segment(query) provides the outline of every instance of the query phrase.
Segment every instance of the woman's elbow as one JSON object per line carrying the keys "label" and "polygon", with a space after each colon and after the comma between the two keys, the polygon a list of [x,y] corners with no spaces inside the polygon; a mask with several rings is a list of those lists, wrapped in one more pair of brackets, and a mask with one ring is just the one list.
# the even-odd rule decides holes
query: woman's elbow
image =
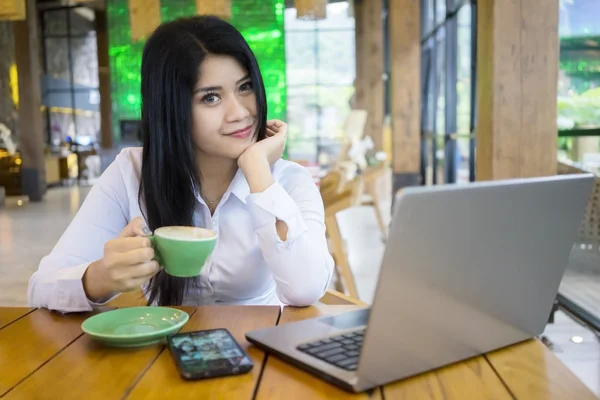
{"label": "woman's elbow", "polygon": [[300,307],[304,307],[312,305],[319,301],[326,291],[330,282],[333,270],[333,261],[329,255],[324,261],[324,268],[320,270],[318,274],[311,279],[307,279],[302,282],[296,282],[291,285],[282,286],[278,291],[278,295],[282,303],[291,306]]}
{"label": "woman's elbow", "polygon": [[298,289],[293,290],[279,291],[278,295],[282,303],[289,306],[298,307],[306,307],[314,304],[324,295],[325,291],[321,288],[306,288]]}
{"label": "woman's elbow", "polygon": [[44,301],[40,298],[39,281],[37,271],[30,277],[27,290],[28,306],[30,307],[44,307]]}

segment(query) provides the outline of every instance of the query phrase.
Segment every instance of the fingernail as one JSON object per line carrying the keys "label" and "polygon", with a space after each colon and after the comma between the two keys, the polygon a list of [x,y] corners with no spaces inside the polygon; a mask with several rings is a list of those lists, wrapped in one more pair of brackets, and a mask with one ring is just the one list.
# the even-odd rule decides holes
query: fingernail
{"label": "fingernail", "polygon": [[146,235],[150,235],[152,233],[150,229],[148,227],[144,226],[143,228],[142,226],[142,232]]}

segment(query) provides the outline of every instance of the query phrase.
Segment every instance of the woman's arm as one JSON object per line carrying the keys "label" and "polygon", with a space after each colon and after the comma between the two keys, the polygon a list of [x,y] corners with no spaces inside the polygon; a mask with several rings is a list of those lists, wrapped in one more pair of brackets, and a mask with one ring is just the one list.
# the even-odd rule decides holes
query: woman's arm
{"label": "woman's arm", "polygon": [[274,180],[268,160],[257,158],[247,164],[243,163],[242,168],[248,182],[252,194],[248,197],[247,202],[262,253],[274,276],[278,296],[283,303],[295,306],[306,306],[314,303],[325,293],[333,272],[334,262],[328,250],[325,234],[324,211],[321,196],[308,171],[296,164],[288,164],[282,174],[281,184]]}
{"label": "woman's arm", "polygon": [[129,162],[127,155],[121,153],[114,162],[110,165],[90,191],[80,209],[49,255],[42,259],[38,269],[30,278],[28,292],[29,305],[37,307],[42,307],[67,312],[92,310],[94,304],[87,299],[82,280],[90,264],[102,258],[104,245],[108,240],[116,238],[127,224],[129,211],[127,193],[120,164]]}

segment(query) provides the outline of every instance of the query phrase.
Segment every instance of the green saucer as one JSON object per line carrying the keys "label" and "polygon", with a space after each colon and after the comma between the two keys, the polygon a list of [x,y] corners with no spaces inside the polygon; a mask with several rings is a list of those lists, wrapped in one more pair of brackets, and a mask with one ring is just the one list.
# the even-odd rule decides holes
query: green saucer
{"label": "green saucer", "polygon": [[145,346],[161,342],[167,336],[176,332],[185,325],[190,317],[186,312],[172,308],[162,307],[133,307],[118,309],[101,313],[86,319],[82,324],[82,330],[91,337],[107,345],[118,347],[134,347]]}

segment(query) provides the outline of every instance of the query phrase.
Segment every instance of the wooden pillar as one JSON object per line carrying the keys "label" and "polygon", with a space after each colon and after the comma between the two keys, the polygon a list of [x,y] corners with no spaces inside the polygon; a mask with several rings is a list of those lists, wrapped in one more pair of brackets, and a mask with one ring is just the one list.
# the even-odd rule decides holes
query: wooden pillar
{"label": "wooden pillar", "polygon": [[98,65],[100,101],[101,135],[101,146],[105,149],[109,149],[113,147],[112,125],[112,104],[111,93],[110,72],[108,43],[107,18],[107,14],[105,10],[97,10],[95,14],[96,24],[97,51],[98,55]]}
{"label": "wooden pillar", "polygon": [[35,0],[27,0],[26,9],[27,18],[23,21],[15,21],[13,27],[15,46],[15,58],[18,74],[19,109],[20,151],[22,159],[21,172],[21,185],[23,193],[29,197],[31,201],[41,201],[46,190],[45,162],[44,155],[45,140],[43,130],[41,106],[40,70],[38,28],[38,19]]}
{"label": "wooden pillar", "polygon": [[356,47],[356,92],[355,96],[356,108],[366,110],[368,114],[365,130],[365,136],[371,136],[377,150],[381,150],[383,146],[384,89],[383,76],[384,69],[383,42],[383,0],[356,0],[354,4]]}
{"label": "wooden pillar", "polygon": [[477,4],[478,33],[477,42],[477,115],[476,138],[477,142],[476,169],[476,180],[487,180],[554,175],[557,171],[557,92],[559,53],[558,21],[559,0],[523,0],[517,1],[495,0],[479,0]]}
{"label": "wooden pillar", "polygon": [[403,187],[420,184],[421,180],[420,169],[420,150],[421,146],[420,129],[421,104],[420,65],[421,52],[420,37],[420,0],[389,0],[389,43],[390,65],[390,88],[392,135],[392,164],[394,176],[393,192]]}

